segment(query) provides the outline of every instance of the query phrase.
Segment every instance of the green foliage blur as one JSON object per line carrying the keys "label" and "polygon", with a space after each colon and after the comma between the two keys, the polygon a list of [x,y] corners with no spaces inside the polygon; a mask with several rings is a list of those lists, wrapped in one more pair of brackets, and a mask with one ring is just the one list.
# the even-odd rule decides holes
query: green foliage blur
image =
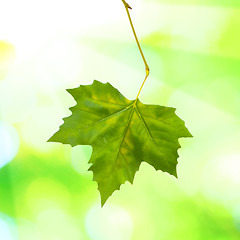
{"label": "green foliage blur", "polygon": [[120,191],[116,191],[103,208],[100,207],[100,199],[96,182],[92,182],[92,173],[87,171],[92,150],[90,146],[77,146],[72,148],[68,145],[46,142],[63,122],[62,118],[71,115],[69,108],[76,103],[64,89],[77,87],[81,84],[91,84],[95,78],[102,82],[109,82],[130,100],[135,98],[145,75],[145,69],[132,34],[122,1],[107,0],[103,2],[94,0],[84,1],[75,0],[63,1],[50,0],[34,1],[24,0],[20,1],[10,0],[1,4],[0,23],[0,240],[145,240],[236,240],[240,239],[240,106],[240,37],[239,33],[240,17],[240,2],[236,0],[227,1],[207,0],[148,0],[129,1],[134,24],[150,69],[150,75],[140,95],[140,100],[147,104],[158,104],[177,108],[176,114],[183,119],[194,138],[180,140],[179,163],[177,167],[178,179],[160,171],[155,171],[153,167],[143,163],[136,175],[133,185],[127,183],[122,186]]}

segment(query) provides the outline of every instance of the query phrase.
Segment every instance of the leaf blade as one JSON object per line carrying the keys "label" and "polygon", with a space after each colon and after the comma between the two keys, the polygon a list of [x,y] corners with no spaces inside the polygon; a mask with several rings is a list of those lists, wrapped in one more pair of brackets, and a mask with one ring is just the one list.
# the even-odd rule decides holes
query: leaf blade
{"label": "leaf blade", "polygon": [[178,155],[177,151],[180,147],[178,138],[192,136],[186,127],[184,121],[176,116],[174,108],[165,107],[156,105],[146,105],[142,103],[137,99],[131,101],[126,98],[116,89],[109,83],[104,84],[95,80],[93,84],[67,90],[74,98],[77,104],[70,108],[72,115],[66,118],[60,128],[48,141],[59,142],[73,146],[80,145],[91,145],[94,149],[89,163],[93,165],[88,169],[93,172],[93,180],[97,182],[101,197],[101,204],[104,205],[107,200],[115,190],[119,190],[121,185],[127,181],[133,183],[134,177],[139,168],[141,163],[145,161],[151,165],[157,170],[161,170],[177,177],[176,168]]}

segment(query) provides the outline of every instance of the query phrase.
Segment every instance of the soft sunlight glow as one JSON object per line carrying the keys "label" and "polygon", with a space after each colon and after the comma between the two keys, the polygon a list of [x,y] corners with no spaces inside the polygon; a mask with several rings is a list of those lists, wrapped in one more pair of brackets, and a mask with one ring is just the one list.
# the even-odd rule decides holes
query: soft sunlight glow
{"label": "soft sunlight glow", "polygon": [[[93,83],[95,79],[104,83],[108,82],[126,97],[131,100],[136,97],[145,75],[145,68],[131,29],[122,0],[43,0],[39,1],[27,0],[2,0],[0,4],[0,240],[196,240],[240,240],[240,96],[239,92],[240,86],[240,0],[126,0],[132,8],[130,12],[138,38],[150,69],[150,73],[139,99],[146,104],[167,106],[176,108],[176,114],[183,120],[194,138],[179,140],[181,147],[178,151],[177,167],[178,179],[160,171],[156,171],[145,161],[136,174],[133,186],[128,182],[112,195],[102,209],[97,183],[93,179],[88,162],[91,157],[92,146],[80,146],[72,147],[68,144],[46,141],[56,132],[63,123],[63,118],[71,115],[69,108],[76,105],[76,101],[66,90]],[[73,133],[80,134],[78,128]]]}
{"label": "soft sunlight glow", "polygon": [[78,78],[81,71],[82,62],[81,61],[81,53],[80,48],[78,43],[68,38],[57,38],[59,39],[54,39],[40,52],[39,52],[37,57],[30,63],[30,67],[34,73],[34,78],[39,90],[46,91],[66,88],[69,87],[69,79],[73,81]]}
{"label": "soft sunlight glow", "polygon": [[231,181],[236,184],[240,184],[240,154],[234,154],[230,155],[224,156],[218,161],[220,162],[219,167],[220,174]]}
{"label": "soft sunlight glow", "polygon": [[[1,3],[0,16],[1,27],[0,28],[0,39],[11,41],[16,48],[17,52],[17,59],[20,61],[24,61],[33,55],[37,51],[41,51],[41,47],[51,39],[58,35],[82,35],[90,27],[97,26],[108,23],[119,18],[122,15],[123,9],[121,1],[117,4],[110,0],[105,0],[104,4],[100,1],[96,1],[90,0],[86,1],[72,0],[66,1],[50,0],[35,1],[25,0],[20,1],[14,0],[8,0]],[[110,12],[109,9],[113,9]]]}

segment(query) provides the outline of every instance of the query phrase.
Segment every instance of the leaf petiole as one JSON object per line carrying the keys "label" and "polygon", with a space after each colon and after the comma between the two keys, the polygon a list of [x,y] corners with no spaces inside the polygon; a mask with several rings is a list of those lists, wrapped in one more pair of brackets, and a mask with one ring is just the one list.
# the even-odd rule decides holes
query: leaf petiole
{"label": "leaf petiole", "polygon": [[144,84],[145,84],[147,78],[148,78],[150,71],[149,67],[147,63],[144,55],[142,50],[137,36],[133,25],[129,11],[129,9],[132,9],[129,5],[125,0],[122,0],[123,3],[125,7],[128,17],[133,33],[139,50],[142,57],[143,61],[145,65],[146,75],[144,80],[137,95],[136,100],[137,100],[139,96]]}

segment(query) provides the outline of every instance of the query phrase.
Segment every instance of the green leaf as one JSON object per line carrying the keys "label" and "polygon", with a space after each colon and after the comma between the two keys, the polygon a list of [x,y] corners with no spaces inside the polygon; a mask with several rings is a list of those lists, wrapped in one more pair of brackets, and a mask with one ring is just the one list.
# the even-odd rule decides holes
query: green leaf
{"label": "green leaf", "polygon": [[97,182],[101,197],[101,203],[104,204],[114,191],[120,189],[120,185],[127,181],[133,183],[134,176],[143,161],[147,162],[157,170],[161,170],[177,177],[176,168],[178,155],[177,151],[180,146],[178,138],[192,136],[186,127],[183,120],[176,116],[174,108],[166,107],[155,105],[146,105],[140,102],[138,99],[131,101],[126,98],[116,89],[109,83],[104,84],[95,80],[92,85],[81,86],[74,89],[67,90],[74,98],[78,104],[70,108],[72,115],[64,119],[64,123],[60,128],[48,141],[53,142],[59,142],[73,146],[80,145],[90,145],[94,148],[90,161],[92,165],[89,170],[93,171],[93,179]]}

